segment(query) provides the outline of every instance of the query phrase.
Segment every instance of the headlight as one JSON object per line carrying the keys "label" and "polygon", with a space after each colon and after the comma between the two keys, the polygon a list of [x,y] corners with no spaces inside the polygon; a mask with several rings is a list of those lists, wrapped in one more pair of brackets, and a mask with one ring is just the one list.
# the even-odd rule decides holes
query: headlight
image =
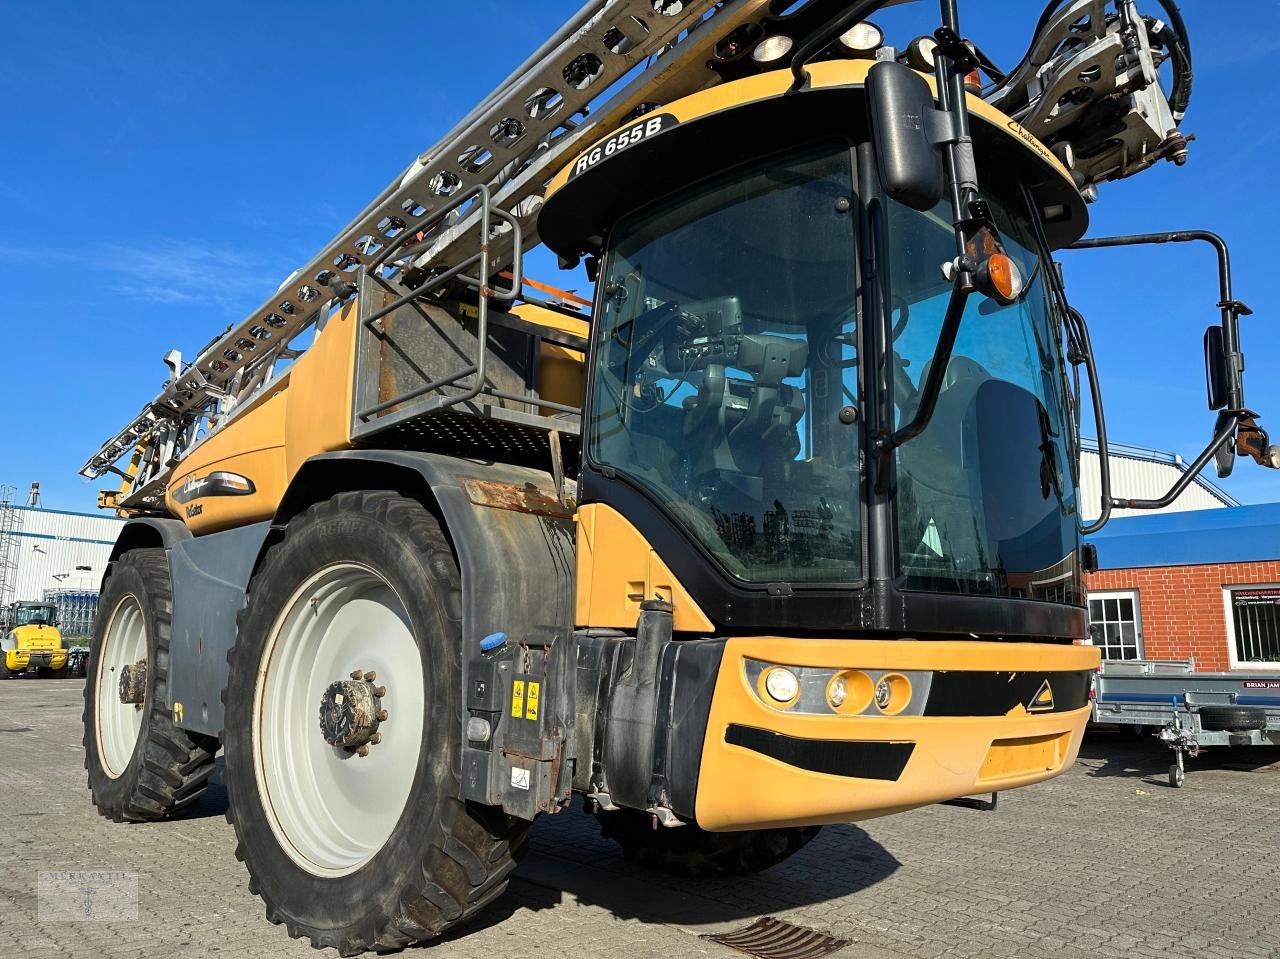
{"label": "headlight", "polygon": [[769,696],[780,703],[790,703],[799,696],[799,681],[794,673],[784,667],[774,667],[766,672],[764,679],[765,689]]}
{"label": "headlight", "polygon": [[840,36],[837,41],[847,50],[858,55],[865,55],[873,53],[883,42],[883,33],[877,26],[872,23],[864,21],[855,25]]}
{"label": "headlight", "polygon": [[789,36],[780,34],[768,37],[759,43],[752,51],[752,59],[758,63],[771,63],[782,58],[792,49],[794,42]]}

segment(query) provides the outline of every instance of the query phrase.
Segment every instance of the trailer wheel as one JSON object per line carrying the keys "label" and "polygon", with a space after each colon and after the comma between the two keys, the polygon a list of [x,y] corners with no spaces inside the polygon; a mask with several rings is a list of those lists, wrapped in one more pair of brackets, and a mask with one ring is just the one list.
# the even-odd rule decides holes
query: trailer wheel
{"label": "trailer wheel", "polygon": [[1185,770],[1176,762],[1170,765],[1168,772],[1168,777],[1169,785],[1174,788],[1182,788],[1185,783]]}
{"label": "trailer wheel", "polygon": [[174,724],[167,705],[172,596],[167,559],[163,549],[138,549],[126,553],[116,561],[103,591],[88,660],[83,712],[85,763],[92,798],[100,814],[117,822],[157,820],[171,817],[196,802],[205,789],[214,768],[217,739],[185,731]]}
{"label": "trailer wheel", "polygon": [[820,826],[796,827],[730,832],[708,832],[693,824],[654,828],[648,814],[632,809],[597,812],[602,835],[615,841],[622,847],[624,854],[642,864],[666,872],[690,877],[707,878],[742,875],[765,870],[787,859],[813,839],[820,830]]}
{"label": "trailer wheel", "polygon": [[461,800],[462,670],[461,587],[457,561],[439,524],[422,504],[387,490],[340,494],[293,519],[254,575],[231,654],[225,701],[225,781],[239,857],[250,871],[249,889],[262,898],[269,921],[285,925],[290,936],[352,955],[371,949],[396,949],[435,935],[472,915],[501,895],[526,845],[527,822]]}
{"label": "trailer wheel", "polygon": [[1202,706],[1199,711],[1201,726],[1204,730],[1221,731],[1238,731],[1261,730],[1267,727],[1268,719],[1266,711],[1260,707],[1238,706]]}

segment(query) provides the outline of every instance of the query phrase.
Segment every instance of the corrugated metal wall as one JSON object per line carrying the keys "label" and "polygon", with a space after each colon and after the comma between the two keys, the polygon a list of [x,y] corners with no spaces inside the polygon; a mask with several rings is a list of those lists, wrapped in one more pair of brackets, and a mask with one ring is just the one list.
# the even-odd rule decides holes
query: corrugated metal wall
{"label": "corrugated metal wall", "polygon": [[84,514],[19,506],[16,511],[21,525],[17,532],[17,562],[15,600],[41,600],[46,589],[97,590],[114,542],[123,521],[107,515]]}
{"label": "corrugated metal wall", "polygon": [[[1175,457],[1150,451],[1150,456],[1127,455],[1112,448],[1109,455],[1113,496],[1134,499],[1155,499],[1163,496],[1185,471],[1185,465]],[[1162,510],[1114,510],[1111,516],[1148,515],[1153,512],[1174,512],[1218,508],[1236,504],[1231,498],[1204,480],[1203,476],[1191,483],[1179,498]],[[1099,515],[1100,493],[1100,471],[1098,454],[1086,448],[1081,454],[1081,509],[1086,520],[1095,518]],[[1156,456],[1165,458],[1157,462]]]}

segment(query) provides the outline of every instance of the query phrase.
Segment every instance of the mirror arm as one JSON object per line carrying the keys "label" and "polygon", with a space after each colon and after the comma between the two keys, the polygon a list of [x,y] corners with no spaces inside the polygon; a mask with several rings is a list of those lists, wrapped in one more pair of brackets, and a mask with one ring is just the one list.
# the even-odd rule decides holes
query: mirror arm
{"label": "mirror arm", "polygon": [[958,267],[967,274],[968,230],[975,216],[974,202],[978,200],[977,172],[973,150],[965,86],[965,74],[975,60],[960,36],[957,0],[940,0],[942,26],[936,31],[935,78],[940,113],[950,120],[950,134],[943,146],[957,245]]}
{"label": "mirror arm", "polygon": [[1228,378],[1227,405],[1229,410],[1238,412],[1246,410],[1243,392],[1243,358],[1240,347],[1238,317],[1251,315],[1252,311],[1247,305],[1233,298],[1230,259],[1227,243],[1217,234],[1209,231],[1194,230],[1111,236],[1078,240],[1068,249],[1087,249],[1124,246],[1203,241],[1211,245],[1217,254],[1219,281],[1219,301],[1217,305],[1220,311],[1225,351],[1232,366],[1232,375]]}
{"label": "mirror arm", "polygon": [[1222,446],[1234,438],[1237,427],[1237,419],[1225,413],[1219,420],[1225,424],[1197,458],[1186,470],[1175,484],[1160,499],[1148,500],[1116,499],[1112,501],[1115,507],[1125,509],[1152,510],[1164,508],[1174,502],[1199,474]]}

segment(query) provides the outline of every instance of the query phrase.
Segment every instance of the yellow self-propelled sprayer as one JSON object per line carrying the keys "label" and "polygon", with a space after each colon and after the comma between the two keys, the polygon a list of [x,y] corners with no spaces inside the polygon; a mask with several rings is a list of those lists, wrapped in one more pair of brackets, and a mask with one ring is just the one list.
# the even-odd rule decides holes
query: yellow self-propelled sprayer
{"label": "yellow self-propelled sprayer", "polygon": [[[1026,57],[1006,74],[961,32],[955,0],[942,0],[936,33],[892,47],[870,19],[886,0],[593,0],[266,300],[187,363],[173,351],[165,388],[90,458],[83,473],[122,480],[102,501],[127,517],[104,582],[86,689],[85,749],[93,802],[114,820],[162,819],[190,806],[205,788],[221,738],[231,816],[253,889],[290,934],[350,954],[432,938],[501,895],[535,816],[560,812],[578,792],[608,834],[648,863],[708,875],[766,868],[800,847],[822,826],[1042,781],[1064,770],[1080,747],[1097,650],[1087,645],[1082,579],[1097,557],[1081,538],[1116,506],[1147,508],[1172,498],[1212,459],[1225,474],[1240,451],[1273,468],[1279,456],[1244,401],[1239,321],[1224,243],[1206,232],[1082,240],[1098,185],[1187,155],[1181,124],[1192,80],[1189,38],[1171,0],[1154,16],[1130,0],[1054,0],[1039,21]],[[1085,319],[1070,306],[1054,253],[1067,247],[1206,239],[1220,252],[1220,315],[1205,337],[1214,439],[1166,498],[1145,503],[1111,497],[1100,394]],[[1084,523],[1079,488],[1081,370],[1086,374],[1104,467],[1102,518]],[[525,282],[522,254],[540,242],[596,284],[591,304]]]}

